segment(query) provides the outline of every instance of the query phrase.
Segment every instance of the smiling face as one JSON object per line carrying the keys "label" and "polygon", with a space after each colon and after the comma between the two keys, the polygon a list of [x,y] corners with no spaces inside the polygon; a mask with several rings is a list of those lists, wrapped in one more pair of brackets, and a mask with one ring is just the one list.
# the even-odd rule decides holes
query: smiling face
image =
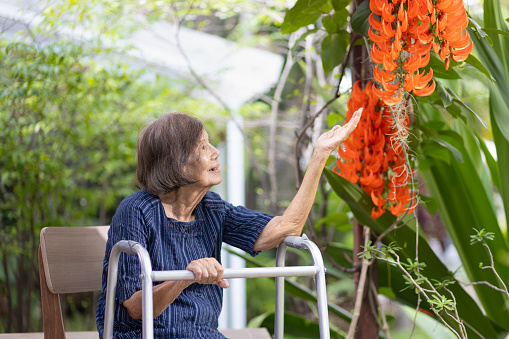
{"label": "smiling face", "polygon": [[215,147],[210,144],[207,132],[203,129],[200,139],[196,148],[192,154],[189,157],[186,168],[187,173],[194,179],[197,181],[194,185],[196,185],[209,188],[222,182],[219,160],[218,159],[220,152]]}

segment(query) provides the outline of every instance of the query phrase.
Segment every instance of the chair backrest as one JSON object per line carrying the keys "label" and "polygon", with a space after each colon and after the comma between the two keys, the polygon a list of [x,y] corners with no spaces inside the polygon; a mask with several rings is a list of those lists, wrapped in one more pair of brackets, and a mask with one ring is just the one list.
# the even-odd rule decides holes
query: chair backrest
{"label": "chair backrest", "polygon": [[90,227],[46,227],[41,230],[39,253],[39,268],[41,288],[41,299],[43,312],[43,323],[45,339],[65,339],[65,334],[59,298],[59,294],[95,291],[102,289],[102,278],[103,262],[109,226],[92,226]]}

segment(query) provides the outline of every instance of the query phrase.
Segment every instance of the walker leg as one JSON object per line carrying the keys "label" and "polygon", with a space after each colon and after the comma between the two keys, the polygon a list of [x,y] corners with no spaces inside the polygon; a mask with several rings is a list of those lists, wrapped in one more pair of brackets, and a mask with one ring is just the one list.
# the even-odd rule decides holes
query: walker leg
{"label": "walker leg", "polygon": [[[285,282],[284,277],[277,277],[275,284],[276,293],[275,297],[276,301],[275,310],[275,339],[283,339],[284,331],[284,287]],[[286,250],[287,246],[282,242],[278,247],[276,257],[276,267],[285,267],[285,260]]]}

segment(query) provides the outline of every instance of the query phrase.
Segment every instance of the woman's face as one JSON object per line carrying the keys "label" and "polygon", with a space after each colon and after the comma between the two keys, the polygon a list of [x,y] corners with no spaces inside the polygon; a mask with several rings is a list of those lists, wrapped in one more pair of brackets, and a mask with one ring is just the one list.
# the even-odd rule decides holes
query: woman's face
{"label": "woman's face", "polygon": [[215,147],[210,144],[207,132],[204,129],[198,143],[198,145],[194,152],[190,156],[186,168],[187,172],[197,181],[196,185],[203,187],[211,187],[218,184],[222,181],[218,158],[220,153]]}

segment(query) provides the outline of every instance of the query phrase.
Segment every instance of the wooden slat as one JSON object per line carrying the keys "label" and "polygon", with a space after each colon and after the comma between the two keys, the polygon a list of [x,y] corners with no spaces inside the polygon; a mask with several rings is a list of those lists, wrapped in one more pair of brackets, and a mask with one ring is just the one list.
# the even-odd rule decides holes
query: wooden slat
{"label": "wooden slat", "polygon": [[58,294],[54,294],[49,290],[44,270],[42,256],[43,258],[43,252],[41,246],[39,246],[38,256],[40,284],[42,313],[43,323],[43,328],[45,332],[45,339],[65,339],[65,333],[60,302],[60,298]]}
{"label": "wooden slat", "polygon": [[103,261],[109,226],[93,226],[89,227],[54,227],[44,228],[41,232],[41,245],[46,276],[48,287],[51,292],[56,294],[94,291],[102,289],[102,280]]}

